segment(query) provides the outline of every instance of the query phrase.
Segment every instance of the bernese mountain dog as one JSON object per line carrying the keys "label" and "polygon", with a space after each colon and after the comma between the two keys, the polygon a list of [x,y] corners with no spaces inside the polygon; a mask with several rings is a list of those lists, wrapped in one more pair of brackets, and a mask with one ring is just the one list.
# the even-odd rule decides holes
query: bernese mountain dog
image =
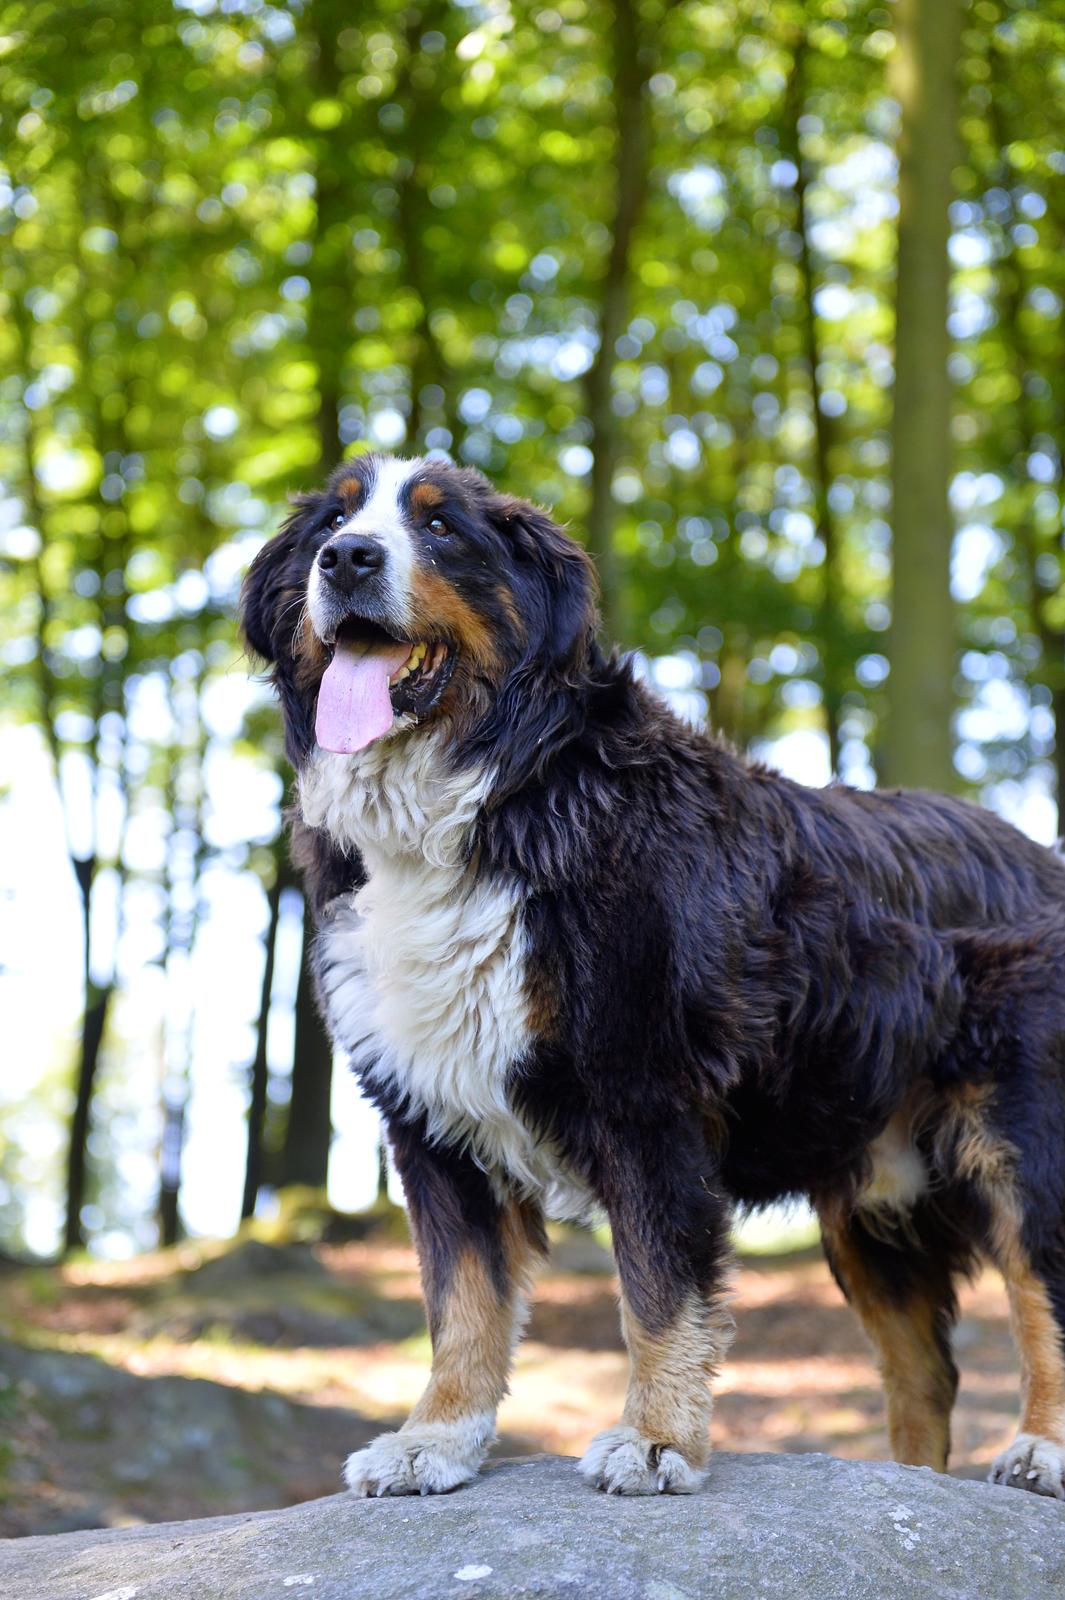
{"label": "bernese mountain dog", "polygon": [[631,1376],[621,1421],[593,1439],[579,1467],[590,1483],[615,1494],[684,1493],[699,1485],[707,1462],[711,1383],[731,1338],[726,1296],[730,1227],[735,1210],[802,1195],[817,1209],[830,1267],[872,1339],[884,1377],[891,1448],[897,1460],[945,1469],[957,1376],[950,1348],[958,1278],[987,1257],[1004,1273],[1024,1372],[1019,1434],[991,1468],[995,1482],[1065,1499],[1065,862],[990,813],[937,794],[804,788],[678,719],[622,658],[597,643],[596,582],[587,554],[540,509],[496,491],[477,470],[369,453],[342,465],[257,555],[243,587],[243,630],[279,693],[298,791],[293,848],[316,913],[315,978],[328,1027],[384,1119],[419,1255],[434,1358],[427,1389],[405,1424],[349,1457],[344,1476],[356,1495],[446,1492],[474,1478],[491,1441],[535,1265],[545,1250],[545,1220],[605,1215],[612,1233]]}

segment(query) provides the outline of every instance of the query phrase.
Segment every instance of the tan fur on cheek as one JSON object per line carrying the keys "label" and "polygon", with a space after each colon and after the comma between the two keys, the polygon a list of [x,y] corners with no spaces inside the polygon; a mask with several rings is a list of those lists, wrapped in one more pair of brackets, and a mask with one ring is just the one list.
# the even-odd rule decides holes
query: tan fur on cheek
{"label": "tan fur on cheek", "polygon": [[458,592],[452,584],[435,572],[416,565],[412,580],[412,610],[420,636],[430,639],[442,638],[457,647],[461,657],[483,674],[496,677],[501,665],[493,630],[489,624]]}
{"label": "tan fur on cheek", "polygon": [[314,631],[305,608],[300,614],[298,623],[293,636],[292,650],[296,665],[296,684],[302,690],[317,688],[328,665],[330,657],[329,651]]}
{"label": "tan fur on cheek", "polygon": [[630,1358],[630,1381],[622,1421],[656,1443],[675,1447],[692,1466],[702,1466],[708,1453],[711,1398],[708,1384],[719,1368],[733,1337],[732,1318],[723,1307],[709,1307],[701,1297],[692,1293],[667,1329],[652,1332],[643,1326],[623,1297],[622,1302],[622,1329]]}

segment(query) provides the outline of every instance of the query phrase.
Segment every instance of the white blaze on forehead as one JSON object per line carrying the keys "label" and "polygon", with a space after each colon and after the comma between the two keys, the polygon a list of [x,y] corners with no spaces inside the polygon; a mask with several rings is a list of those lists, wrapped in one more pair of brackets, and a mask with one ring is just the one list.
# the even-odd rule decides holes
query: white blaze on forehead
{"label": "white blaze on forehead", "polygon": [[345,522],[340,532],[364,534],[379,541],[389,553],[386,571],[389,586],[405,620],[410,610],[411,578],[415,555],[410,534],[405,522],[401,497],[404,488],[423,466],[420,459],[408,460],[388,457],[377,461],[367,495],[357,512]]}
{"label": "white blaze on forehead", "polygon": [[[391,624],[399,633],[408,628],[411,618],[411,580],[415,557],[414,546],[404,520],[402,491],[423,465],[420,459],[403,459],[388,457],[375,462],[365,499],[357,511],[329,535],[361,534],[378,542],[386,549],[387,557],[383,575],[388,598]],[[315,560],[308,584],[308,607],[311,621],[320,635],[329,619],[328,586]]]}

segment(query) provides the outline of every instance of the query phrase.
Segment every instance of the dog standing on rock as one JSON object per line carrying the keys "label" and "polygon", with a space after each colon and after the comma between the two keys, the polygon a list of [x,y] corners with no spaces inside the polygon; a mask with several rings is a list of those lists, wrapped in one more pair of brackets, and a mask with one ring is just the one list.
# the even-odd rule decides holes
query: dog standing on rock
{"label": "dog standing on rock", "polygon": [[545,1249],[544,1219],[606,1214],[612,1229],[631,1379],[621,1421],[592,1440],[580,1469],[597,1486],[618,1493],[687,1492],[699,1484],[708,1452],[709,1384],[730,1342],[723,1292],[732,1210],[803,1194],[817,1207],[830,1266],[879,1353],[895,1458],[945,1469],[956,1374],[950,1349],[957,1279],[987,1256],[1003,1271],[1024,1369],[1020,1433],[991,1469],[994,1480],[1065,1499],[1065,863],[990,813],[926,793],[804,789],[684,724],[596,642],[595,582],[587,556],[543,511],[498,493],[477,471],[369,454],[343,465],[259,553],[244,584],[243,623],[249,646],[270,665],[299,782],[294,844],[320,928],[313,961],[329,1029],[384,1117],[418,1249],[433,1347],[432,1377],[408,1422],[350,1457],[344,1476],[358,1495],[448,1491],[475,1477],[491,1441],[534,1266]]}

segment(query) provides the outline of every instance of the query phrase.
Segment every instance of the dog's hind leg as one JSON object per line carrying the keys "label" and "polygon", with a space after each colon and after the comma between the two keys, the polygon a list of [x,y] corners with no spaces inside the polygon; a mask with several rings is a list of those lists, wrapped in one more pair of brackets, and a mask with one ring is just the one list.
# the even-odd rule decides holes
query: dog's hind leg
{"label": "dog's hind leg", "polygon": [[951,1335],[956,1316],[955,1277],[969,1265],[969,1250],[932,1214],[926,1202],[919,1200],[908,1217],[889,1232],[873,1229],[862,1214],[827,1206],[819,1209],[824,1249],[831,1269],[874,1346],[885,1389],[891,1455],[899,1462],[946,1470],[950,1439],[950,1417],[958,1382],[951,1350]]}
{"label": "dog's hind leg", "polygon": [[347,1459],[344,1479],[357,1496],[447,1492],[474,1477],[494,1436],[496,1410],[506,1391],[514,1345],[524,1323],[528,1285],[536,1262],[546,1248],[541,1215],[531,1204],[498,1197],[487,1177],[467,1153],[428,1143],[417,1125],[396,1120],[390,1128],[393,1151],[408,1201],[410,1221],[418,1252],[433,1351],[431,1375],[426,1390],[400,1430],[382,1435]]}
{"label": "dog's hind leg", "polygon": [[1011,1326],[1021,1361],[1021,1414],[1017,1438],[992,1462],[991,1481],[1065,1500],[1065,1225],[1057,1217],[1032,1165],[1017,1158],[1011,1146],[988,1129],[983,1136],[986,1146],[995,1143],[1004,1151],[996,1183],[986,1185],[990,1252],[1003,1274],[1009,1299]]}
{"label": "dog's hind leg", "polygon": [[1065,1343],[1061,1314],[1065,1299],[1065,1274],[1059,1265],[1055,1273],[1057,1288],[1028,1261],[1018,1256],[1003,1267],[1010,1303],[1011,1324],[1022,1363],[1022,1411],[1017,1438],[994,1461],[990,1474],[991,1481],[1065,1499]]}
{"label": "dog's hind leg", "polygon": [[984,1245],[1003,1275],[1009,1298],[1011,1324],[1022,1364],[1021,1417],[1017,1438],[994,1460],[989,1477],[996,1482],[1065,1500],[1065,999],[1060,981],[1065,959],[1065,923],[1057,920],[1007,932],[994,932],[957,942],[967,981],[965,1043],[980,1076],[957,1087],[950,1095],[940,1137],[941,1161],[979,1196],[984,1215]]}

